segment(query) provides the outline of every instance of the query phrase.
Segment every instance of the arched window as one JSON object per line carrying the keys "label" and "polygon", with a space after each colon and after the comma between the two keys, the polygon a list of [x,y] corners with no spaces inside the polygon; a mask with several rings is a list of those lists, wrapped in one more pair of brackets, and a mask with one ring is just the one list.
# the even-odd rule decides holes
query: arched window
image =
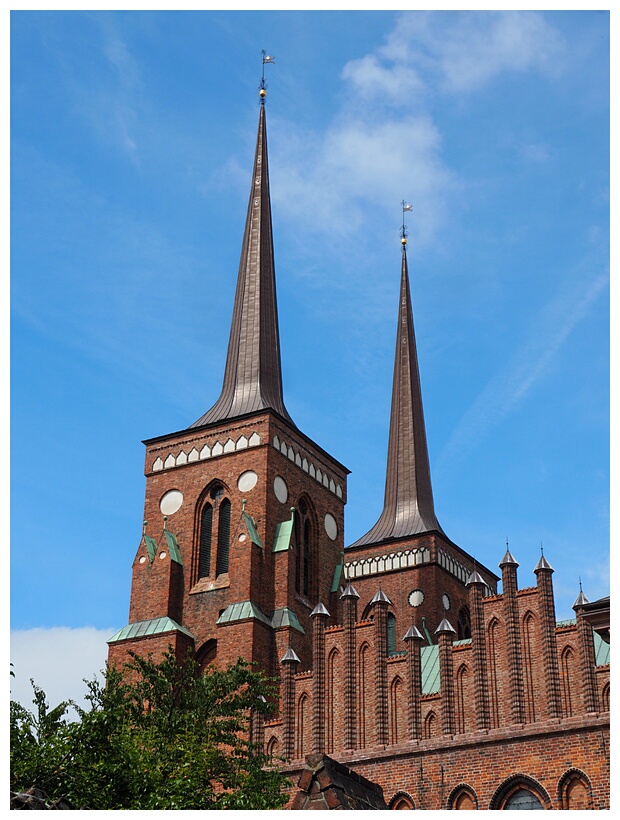
{"label": "arched window", "polygon": [[487,638],[487,651],[490,715],[492,728],[497,728],[499,725],[499,701],[497,675],[497,661],[499,646],[500,622],[494,617],[488,627]]}
{"label": "arched window", "polygon": [[298,500],[295,518],[295,536],[297,551],[296,571],[295,580],[297,592],[307,597],[312,597],[314,593],[312,582],[312,562],[313,530],[309,502],[303,497]]}
{"label": "arched window", "polygon": [[337,682],[340,678],[339,671],[339,658],[340,654],[338,649],[334,648],[329,654],[327,662],[327,708],[326,712],[327,734],[326,738],[327,742],[327,752],[333,752],[335,747],[335,737],[336,733],[334,724],[338,714],[338,708],[339,704],[336,691]]}
{"label": "arched window", "polygon": [[397,642],[396,629],[396,618],[394,614],[388,611],[387,618],[387,652],[388,656],[395,655],[397,652],[397,647],[396,640]]}
{"label": "arched window", "polygon": [[563,651],[561,657],[561,665],[562,703],[564,716],[570,717],[573,713],[573,697],[572,692],[574,684],[574,653],[569,645]]}
{"label": "arched window", "polygon": [[213,509],[212,504],[208,503],[204,506],[201,519],[199,555],[199,559],[198,578],[208,577],[210,573],[213,517]]}
{"label": "arched window", "polygon": [[218,545],[216,571],[216,575],[220,575],[228,572],[229,568],[230,537],[231,511],[231,505],[229,500],[225,498],[220,502],[218,529]]}
{"label": "arched window", "polygon": [[272,736],[267,744],[266,750],[266,754],[269,759],[273,759],[273,758],[278,756],[279,752],[279,742],[277,736]]}
{"label": "arched window", "polygon": [[390,685],[389,696],[389,740],[390,744],[397,744],[399,741],[399,730],[400,726],[399,715],[399,702],[402,696],[402,680],[400,676],[396,676]]}
{"label": "arched window", "polygon": [[559,786],[559,794],[562,810],[588,810],[592,808],[591,787],[589,779],[581,770],[575,769],[571,769],[561,778]]}
{"label": "arched window", "polygon": [[456,675],[456,684],[455,688],[456,702],[456,731],[461,734],[465,732],[465,721],[466,679],[468,672],[467,666],[463,663],[459,668]]}
{"label": "arched window", "polygon": [[470,615],[468,607],[464,606],[459,611],[457,622],[457,640],[471,639],[471,624]]}
{"label": "arched window", "polygon": [[601,693],[601,707],[602,711],[610,711],[610,685],[608,681],[604,686]]}
{"label": "arched window", "polygon": [[505,803],[502,809],[507,810],[543,810],[543,806],[539,799],[534,793],[527,789],[521,788],[512,793]]}
{"label": "arched window", "polygon": [[492,810],[543,810],[551,807],[551,801],[545,789],[535,780],[527,775],[521,774],[512,776],[502,783],[493,796],[488,807]]}
{"label": "arched window", "polygon": [[296,759],[300,759],[304,757],[305,751],[305,738],[304,736],[307,729],[307,712],[309,699],[307,694],[303,693],[299,699],[297,707],[297,713],[296,750]]}
{"label": "arched window", "polygon": [[534,617],[531,612],[528,612],[523,619],[523,660],[525,692],[528,722],[536,722],[536,717],[534,684],[533,673],[533,658],[535,637],[534,632],[535,622]]}
{"label": "arched window", "polygon": [[448,798],[447,804],[447,808],[451,810],[478,810],[478,804],[477,796],[471,787],[465,784],[460,784],[453,789]]}
{"label": "arched window", "polygon": [[217,639],[210,639],[204,643],[196,653],[196,662],[198,663],[200,670],[204,672],[207,666],[215,660],[217,655]]}
{"label": "arched window", "polygon": [[370,649],[368,643],[364,643],[359,650],[358,677],[358,713],[359,719],[358,723],[359,747],[364,748],[366,744],[366,694],[369,675],[368,675],[370,660]]}
{"label": "arched window", "polygon": [[424,723],[424,738],[427,739],[431,738],[437,735],[437,725],[438,727],[437,719],[435,714],[432,710],[426,717]]}
{"label": "arched window", "polygon": [[397,792],[391,800],[389,806],[390,810],[414,810],[415,808],[414,802],[411,796],[404,792]]}

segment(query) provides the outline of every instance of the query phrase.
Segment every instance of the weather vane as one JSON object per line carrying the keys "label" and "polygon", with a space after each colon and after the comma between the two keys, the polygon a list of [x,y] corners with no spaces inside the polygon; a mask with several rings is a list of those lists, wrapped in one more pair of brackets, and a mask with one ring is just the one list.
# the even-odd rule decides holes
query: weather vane
{"label": "weather vane", "polygon": [[262,52],[262,74],[259,94],[261,98],[261,103],[265,103],[264,102],[266,95],[266,90],[267,86],[265,82],[265,64],[274,63],[275,61],[275,57],[268,55],[263,48]]}
{"label": "weather vane", "polygon": [[404,249],[406,249],[408,232],[405,223],[405,211],[412,211],[412,207],[404,200],[401,201],[403,217],[401,229],[401,243]]}

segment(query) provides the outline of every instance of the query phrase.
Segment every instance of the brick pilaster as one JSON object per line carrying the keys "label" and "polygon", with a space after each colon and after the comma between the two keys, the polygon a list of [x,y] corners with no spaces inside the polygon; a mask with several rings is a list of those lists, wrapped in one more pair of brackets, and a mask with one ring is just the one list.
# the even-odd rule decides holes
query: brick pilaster
{"label": "brick pilaster", "polygon": [[583,696],[583,704],[585,712],[598,712],[598,695],[595,677],[595,667],[596,663],[595,654],[593,632],[592,628],[583,616],[584,606],[589,601],[581,591],[573,607],[576,614],[576,620],[578,639],[580,673]]}
{"label": "brick pilaster", "polygon": [[421,676],[421,646],[424,639],[422,635],[413,624],[404,636],[407,647],[408,681],[408,727],[410,740],[418,740],[422,737],[421,706],[422,683]]}
{"label": "brick pilaster", "polygon": [[517,603],[517,572],[518,564],[508,550],[499,566],[502,571],[502,594],[505,625],[505,634],[509,681],[509,692],[512,724],[522,724],[526,722],[525,702],[523,680],[521,641]]}
{"label": "brick pilaster", "polygon": [[356,659],[356,642],[355,627],[357,620],[357,602],[360,596],[352,585],[348,584],[340,598],[343,602],[344,652],[344,749],[355,749],[357,742],[356,704],[357,700]]}
{"label": "brick pilaster", "polygon": [[436,629],[435,633],[438,637],[440,673],[441,713],[442,721],[442,730],[444,734],[455,734],[455,699],[453,665],[453,652],[452,647],[455,631],[449,622],[444,618]]}
{"label": "brick pilaster", "polygon": [[312,695],[313,699],[312,708],[312,754],[323,754],[325,750],[325,711],[326,689],[325,658],[325,628],[326,622],[329,617],[329,613],[325,606],[319,602],[311,614],[313,625],[313,666]]}
{"label": "brick pilaster", "polygon": [[288,760],[293,759],[294,741],[295,717],[295,695],[294,676],[298,665],[300,661],[293,649],[289,647],[281,660],[281,664],[283,668],[282,679],[282,710],[283,732],[283,757]]}
{"label": "brick pilaster", "polygon": [[388,697],[387,674],[387,612],[391,601],[380,589],[372,599],[371,604],[374,608],[375,678],[375,708],[376,742],[380,745],[388,745]]}
{"label": "brick pilaster", "polygon": [[539,598],[539,607],[541,638],[548,717],[553,718],[560,718],[562,714],[560,688],[560,682],[556,634],[556,620],[552,579],[553,569],[542,555],[534,571],[536,575]]}
{"label": "brick pilaster", "polygon": [[472,639],[472,646],[476,724],[478,729],[488,729],[490,725],[490,719],[488,695],[488,683],[486,653],[486,640],[483,607],[483,591],[486,585],[481,576],[474,570],[468,580],[467,585],[469,589],[470,611]]}

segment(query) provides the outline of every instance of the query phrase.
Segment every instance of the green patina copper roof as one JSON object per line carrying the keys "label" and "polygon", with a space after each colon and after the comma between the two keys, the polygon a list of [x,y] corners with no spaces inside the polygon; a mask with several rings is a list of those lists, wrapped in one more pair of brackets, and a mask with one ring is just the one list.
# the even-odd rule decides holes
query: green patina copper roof
{"label": "green patina copper roof", "polygon": [[610,644],[606,643],[597,632],[593,632],[595,653],[595,662],[596,666],[603,666],[610,663]]}
{"label": "green patina copper roof", "polygon": [[171,559],[175,561],[181,565],[183,565],[177,540],[174,534],[165,529],[164,532],[169,552]]}
{"label": "green patina copper roof", "polygon": [[252,618],[264,622],[271,627],[271,621],[259,606],[250,601],[245,601],[236,603],[230,604],[219,617],[217,621],[218,625]]}
{"label": "green patina copper roof", "polygon": [[272,552],[276,552],[287,551],[290,546],[290,540],[293,532],[294,516],[294,508],[291,508],[291,518],[285,522],[281,522],[276,525],[276,528]]}
{"label": "green patina copper roof", "polygon": [[340,581],[344,567],[344,552],[341,552],[341,556],[339,564],[335,568],[330,591],[332,593],[337,591],[340,583]]}
{"label": "green patina copper roof", "polygon": [[155,540],[151,537],[145,534],[144,537],[150,561],[152,563],[155,557],[157,550],[157,544]]}
{"label": "green patina copper roof", "polygon": [[292,627],[304,634],[306,634],[295,612],[288,608],[282,608],[274,611],[269,618],[258,605],[250,601],[245,601],[232,604],[227,607],[217,620],[217,624],[224,624],[247,619],[256,619],[266,624],[275,629],[288,626]]}
{"label": "green patina copper roof", "polygon": [[440,692],[439,660],[439,645],[421,646],[421,663],[422,685],[422,694],[425,695]]}
{"label": "green patina copper roof", "polygon": [[287,626],[293,627],[303,634],[306,634],[295,612],[286,607],[274,611],[271,618],[271,624],[274,629],[276,629]]}
{"label": "green patina copper roof", "polygon": [[245,521],[248,532],[253,543],[261,548],[264,547],[261,540],[256,529],[253,519],[248,514],[243,511],[242,515]]}
{"label": "green patina copper roof", "polygon": [[574,618],[572,619],[567,619],[559,621],[556,622],[556,628],[558,627],[562,627],[571,626],[576,624],[576,619]]}
{"label": "green patina copper roof", "polygon": [[194,636],[185,628],[169,617],[165,616],[160,618],[145,620],[129,624],[122,629],[110,638],[107,642],[109,644],[140,637],[163,634],[174,631],[179,631],[193,639]]}

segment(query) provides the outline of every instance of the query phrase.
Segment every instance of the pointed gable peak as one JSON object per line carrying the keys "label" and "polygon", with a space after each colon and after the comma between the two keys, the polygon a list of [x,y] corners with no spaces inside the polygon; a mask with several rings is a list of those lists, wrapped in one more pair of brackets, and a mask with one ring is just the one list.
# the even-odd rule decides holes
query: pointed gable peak
{"label": "pointed gable peak", "polygon": [[265,108],[263,96],[261,101],[252,180],[237,282],[223,386],[220,397],[210,410],[189,427],[198,427],[270,408],[293,425],[283,400],[271,214]]}
{"label": "pointed gable peak", "polygon": [[410,291],[406,247],[403,242],[400,293],[392,397],[384,505],[380,518],[370,531],[352,545],[356,546],[377,543],[386,539],[406,537],[432,531],[443,532],[435,515],[425,428]]}

